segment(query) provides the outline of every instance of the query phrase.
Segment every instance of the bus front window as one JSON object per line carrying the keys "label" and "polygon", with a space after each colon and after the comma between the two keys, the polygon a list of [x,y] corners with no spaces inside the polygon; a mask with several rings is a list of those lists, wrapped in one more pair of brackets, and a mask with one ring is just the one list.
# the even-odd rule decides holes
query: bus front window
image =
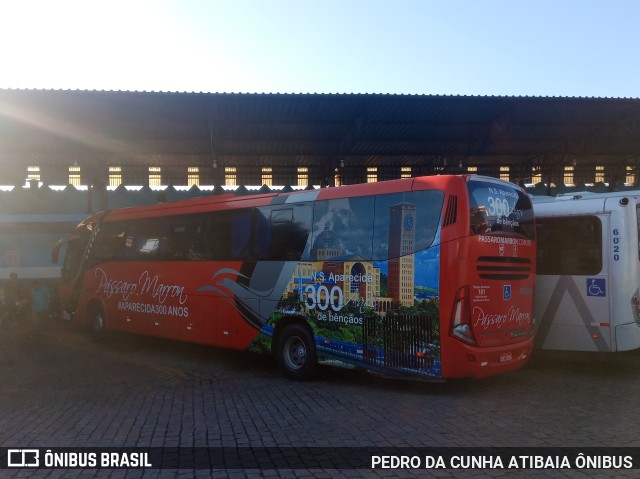
{"label": "bus front window", "polygon": [[[61,273],[63,281],[71,281],[79,275],[87,246],[92,233],[92,227],[79,227],[74,235],[59,243],[54,250],[54,260],[59,254],[61,250],[63,252],[64,258]],[[66,252],[62,250],[67,249]]]}
{"label": "bus front window", "polygon": [[516,186],[511,187],[507,184],[500,184],[486,181],[470,180],[467,185],[469,193],[470,209],[470,234],[474,235],[491,233],[496,232],[522,235],[530,239],[535,238],[535,231],[533,225],[533,211],[531,202],[524,192]]}
{"label": "bus front window", "polygon": [[66,281],[72,280],[78,272],[82,261],[84,250],[82,247],[82,241],[78,238],[74,238],[66,243],[66,252],[64,255],[64,259],[61,273],[62,275],[62,279]]}

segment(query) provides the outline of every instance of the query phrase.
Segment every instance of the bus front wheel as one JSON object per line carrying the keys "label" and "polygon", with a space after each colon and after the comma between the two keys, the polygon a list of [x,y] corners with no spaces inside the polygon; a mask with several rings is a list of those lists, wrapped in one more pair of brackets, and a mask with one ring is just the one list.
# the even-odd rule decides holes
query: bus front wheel
{"label": "bus front wheel", "polygon": [[313,336],[307,327],[297,323],[293,323],[285,327],[279,336],[278,360],[281,369],[286,377],[293,380],[302,381],[311,379],[315,370],[316,362],[316,350]]}
{"label": "bus front wheel", "polygon": [[99,340],[103,340],[106,336],[106,324],[104,311],[102,307],[98,305],[94,305],[90,310],[88,321],[91,334],[95,339]]}

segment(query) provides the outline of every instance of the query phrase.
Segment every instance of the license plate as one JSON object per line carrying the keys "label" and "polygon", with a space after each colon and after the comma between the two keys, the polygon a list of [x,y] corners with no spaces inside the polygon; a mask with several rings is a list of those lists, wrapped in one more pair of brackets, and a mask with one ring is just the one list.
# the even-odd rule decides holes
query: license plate
{"label": "license plate", "polygon": [[513,357],[512,356],[512,352],[506,352],[500,354],[499,361],[502,362],[512,361]]}

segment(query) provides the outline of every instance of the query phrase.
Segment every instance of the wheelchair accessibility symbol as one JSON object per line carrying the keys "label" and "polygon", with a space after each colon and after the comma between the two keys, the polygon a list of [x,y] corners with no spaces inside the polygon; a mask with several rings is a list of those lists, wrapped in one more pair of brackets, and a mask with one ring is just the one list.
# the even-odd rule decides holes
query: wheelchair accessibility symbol
{"label": "wheelchair accessibility symbol", "polygon": [[606,297],[606,287],[604,278],[587,278],[587,296],[602,297]]}
{"label": "wheelchair accessibility symbol", "polygon": [[511,299],[511,285],[504,285],[503,288],[503,300],[507,301]]}

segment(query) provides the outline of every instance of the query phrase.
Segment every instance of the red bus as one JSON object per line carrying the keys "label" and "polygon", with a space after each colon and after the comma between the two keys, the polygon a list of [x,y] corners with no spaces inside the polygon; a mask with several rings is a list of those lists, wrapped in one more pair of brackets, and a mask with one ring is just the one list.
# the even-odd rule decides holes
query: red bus
{"label": "red bus", "polygon": [[54,257],[65,248],[61,290],[64,317],[88,326],[96,337],[108,330],[132,332],[228,348],[273,353],[286,376],[297,380],[310,379],[318,363],[364,368],[385,375],[413,375],[431,379],[486,376],[518,369],[526,363],[532,348],[533,317],[532,309],[535,268],[535,233],[531,203],[522,189],[508,182],[477,176],[432,176],[297,192],[248,195],[225,194],[102,212],[84,220],[71,236],[60,241],[54,249]]}

